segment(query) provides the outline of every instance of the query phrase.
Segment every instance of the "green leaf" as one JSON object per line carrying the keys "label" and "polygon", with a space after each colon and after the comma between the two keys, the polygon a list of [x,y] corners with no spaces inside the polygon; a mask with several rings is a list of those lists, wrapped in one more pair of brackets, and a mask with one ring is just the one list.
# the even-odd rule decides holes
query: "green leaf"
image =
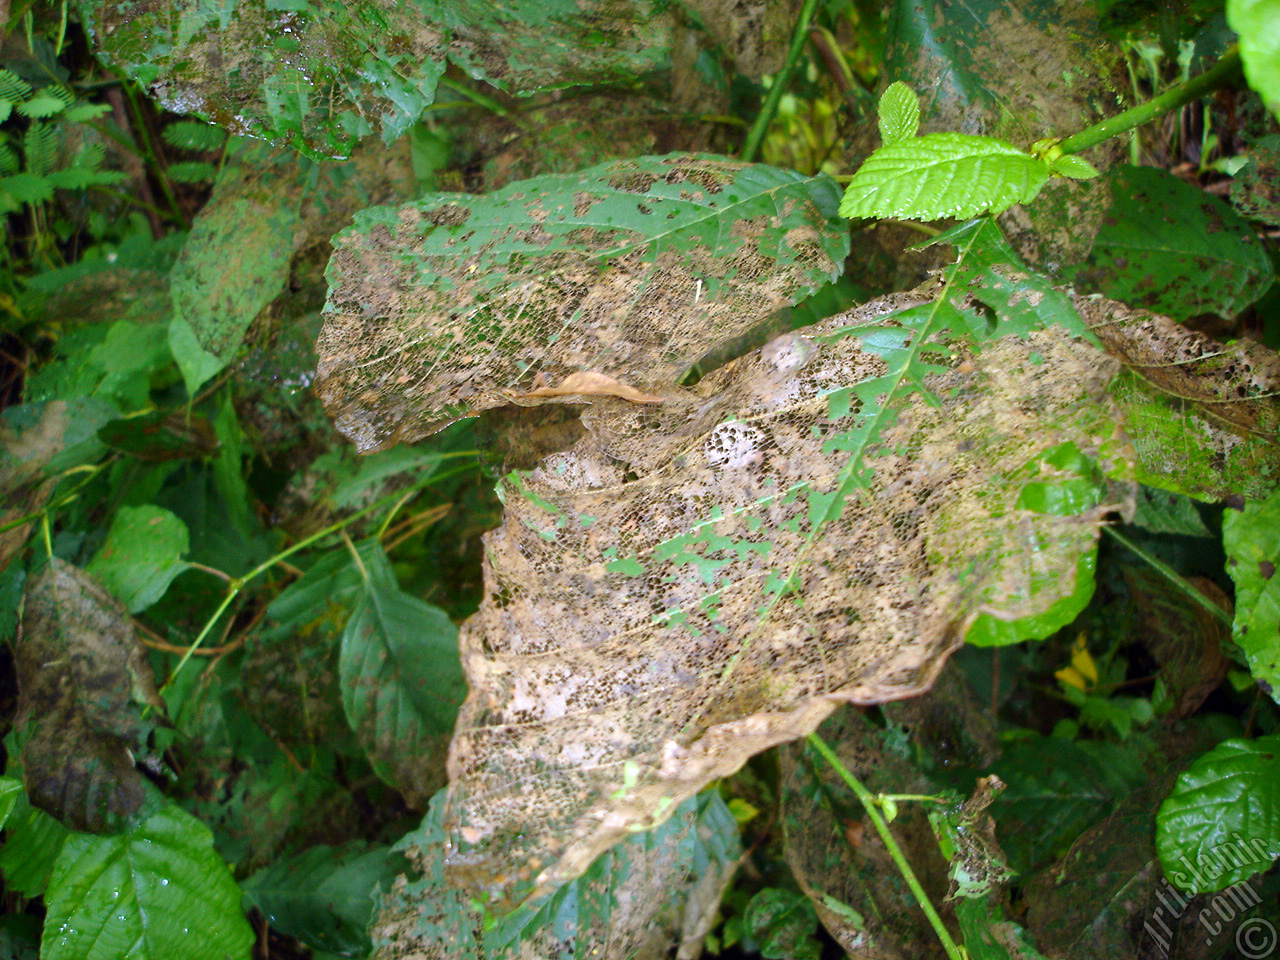
{"label": "green leaf", "polygon": [[51,873],[64,845],[73,833],[51,816],[32,806],[21,793],[15,798],[15,807],[6,823],[5,843],[0,847],[0,869],[3,873],[6,887],[30,899],[43,895],[47,887]]}
{"label": "green leaf", "polygon": [[0,778],[0,827],[3,827],[14,810],[18,801],[24,794],[22,782],[12,777],[5,776]]}
{"label": "green leaf", "polygon": [[[1030,640],[1045,639],[1074,620],[1087,606],[1094,593],[1097,562],[1097,546],[1080,555],[1076,565],[1074,587],[1070,593],[1058,596],[1042,613],[1010,620],[987,613],[979,614],[965,636],[965,642],[978,647],[1003,646]],[[1052,595],[1057,585],[1058,574],[1054,572],[1040,577],[1031,576],[1032,593],[1038,589]]]}
{"label": "green leaf", "polygon": [[839,209],[840,215],[851,218],[889,218],[931,220],[946,218],[968,218],[983,213],[1000,213],[1016,203],[1027,203],[1036,197],[1048,178],[1048,169],[1044,162],[1005,142],[993,138],[950,133],[936,133],[888,144],[873,153],[855,174],[847,188]]}
{"label": "green leaf", "polygon": [[815,938],[820,924],[812,901],[801,892],[783,888],[765,888],[753,896],[747,907],[744,922],[745,930],[760,944],[760,954],[768,960],[819,960],[822,952],[821,943]]}
{"label": "green leaf", "polygon": [[1087,160],[1077,155],[1065,154],[1053,160],[1050,164],[1050,173],[1073,179],[1092,179],[1100,176],[1100,171]]}
{"label": "green leaf", "polygon": [[1227,740],[1197,759],[1181,774],[1168,798],[1162,803],[1156,817],[1156,847],[1166,877],[1182,890],[1195,893],[1212,893],[1242,881],[1267,868],[1280,854],[1280,734],[1249,740]]}
{"label": "green leaf", "polygon": [[1273,114],[1280,118],[1280,0],[1226,0],[1226,15],[1229,25],[1239,36],[1240,54],[1246,78],[1253,89],[1258,92]]}
{"label": "green leaf", "polygon": [[104,543],[85,569],[104,584],[133,614],[145,609],[162,597],[175,577],[188,567],[181,557],[190,549],[187,527],[175,514],[156,506],[146,505],[138,507],[122,507],[117,513]]}
{"label": "green leaf", "polygon": [[450,734],[466,689],[459,661],[456,628],[443,611],[400,590],[385,554],[377,547],[368,559],[363,593],[342,636],[339,671],[344,711],[377,773],[410,796],[425,802],[424,789],[439,780],[439,770],[431,767],[442,763],[444,744]]}
{"label": "green leaf", "polygon": [[170,164],[167,168],[166,172],[169,178],[176,182],[190,184],[212,182],[218,172],[212,164],[201,161],[196,162],[185,162]]}
{"label": "green leaf", "polygon": [[347,956],[366,954],[372,946],[366,930],[373,913],[374,899],[381,885],[388,889],[397,875],[406,871],[408,864],[404,857],[383,846],[365,850],[361,844],[342,848],[318,845],[292,857],[281,859],[250,877],[242,886],[245,895],[262,913],[274,929],[300,940],[311,948]]}
{"label": "green leaf", "polygon": [[20,114],[29,118],[46,118],[60,113],[68,107],[74,99],[70,91],[60,87],[46,87],[38,91],[30,99],[17,104],[17,109]]}
{"label": "green leaf", "polygon": [[1280,555],[1280,490],[1276,490],[1265,502],[1247,502],[1243,509],[1228,508],[1223,517],[1223,545],[1227,554],[1227,570],[1237,587],[1233,638],[1245,654],[1254,678],[1273,699],[1280,700],[1280,577],[1276,576]]}
{"label": "green leaf", "polygon": [[1028,940],[1022,927],[1007,920],[999,903],[992,903],[990,897],[969,899],[965,898],[956,902],[954,907],[969,960],[1047,960]]}
{"label": "green leaf", "polygon": [[1146,308],[1183,321],[1207,313],[1231,318],[1260,297],[1273,282],[1274,270],[1267,254],[1251,228],[1225,202],[1157,168],[1122,166],[1110,173],[1113,200],[1086,264],[1069,272],[1078,289],[1098,291],[1132,306]]}
{"label": "green leaf", "polygon": [[338,237],[328,271],[330,294],[318,347],[317,392],[336,425],[363,453],[425,436],[460,417],[505,404],[539,382],[554,387],[573,374],[595,372],[636,387],[674,383],[711,348],[736,337],[838,274],[848,248],[848,231],[836,217],[837,189],[832,179],[710,157],[671,155],[605,163],[574,174],[535,177],[486,196],[435,194],[397,208],[368,208]]}
{"label": "green leaf", "polygon": [[166,143],[176,148],[200,152],[210,152],[220,149],[227,141],[227,134],[214,124],[191,120],[171,122],[162,129],[162,136]]}
{"label": "green leaf", "polygon": [[0,179],[0,191],[7,194],[19,203],[29,204],[47,201],[52,198],[54,187],[46,176],[33,173],[19,173]]}
{"label": "green leaf", "polygon": [[1164,533],[1197,537],[1207,537],[1211,535],[1192,499],[1184,495],[1142,485],[1139,490],[1133,524],[1152,533]]}
{"label": "green leaf", "polygon": [[0,99],[6,100],[12,103],[24,100],[31,95],[32,89],[28,83],[12,71],[6,68],[0,68]]}
{"label": "green leaf", "polygon": [[168,805],[124,835],[100,837],[75,833],[67,839],[49,880],[42,960],[174,960],[246,960],[255,938],[241,911],[241,894],[224,862],[214,853],[211,833],[203,824],[174,805]]}
{"label": "green leaf", "polygon": [[111,112],[111,104],[103,103],[77,103],[67,109],[63,117],[69,123],[82,123],[101,118]]}
{"label": "green leaf", "polygon": [[268,166],[250,174],[248,166],[228,166],[208,204],[200,211],[172,272],[171,289],[174,312],[169,339],[190,394],[194,394],[201,384],[232,361],[251,322],[284,288],[293,251],[294,232],[298,222],[298,193],[287,188],[289,179],[303,174],[296,164],[289,174]]}
{"label": "green leaf", "polygon": [[878,117],[879,132],[884,145],[915,137],[919,122],[919,98],[913,90],[901,81],[897,81],[888,86],[879,100]]}
{"label": "green leaf", "polygon": [[128,177],[123,171],[94,169],[86,166],[74,166],[49,173],[47,177],[49,183],[58,189],[82,190],[95,185],[115,185],[123,182]]}

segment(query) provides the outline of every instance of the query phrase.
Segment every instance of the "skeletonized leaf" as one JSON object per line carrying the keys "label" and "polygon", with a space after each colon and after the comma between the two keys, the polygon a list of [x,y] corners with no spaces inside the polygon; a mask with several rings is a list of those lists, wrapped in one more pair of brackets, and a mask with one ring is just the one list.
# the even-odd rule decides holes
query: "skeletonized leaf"
{"label": "skeletonized leaf", "polygon": [[1054,323],[1001,337],[971,305],[925,290],[886,298],[774,341],[654,407],[600,400],[582,416],[588,433],[569,450],[504,480],[505,524],[486,538],[487,600],[462,629],[461,644],[471,692],[460,717],[451,754],[450,812],[459,878],[482,891],[503,894],[572,877],[621,835],[660,820],[667,809],[760,750],[806,734],[842,702],[884,702],[925,690],[980,613],[1016,620],[1033,616],[1074,591],[1079,556],[1092,549],[1100,519],[1125,497],[1120,489],[1066,517],[1019,505],[1027,484],[1066,481],[1078,473],[1040,455],[1070,440],[1083,455],[1111,461],[1126,452],[1105,393],[1116,363]]}
{"label": "skeletonized leaf", "polygon": [[899,80],[888,86],[879,100],[878,125],[881,138],[884,145],[888,145],[897,141],[913,138],[916,134],[919,122],[919,98],[909,86]]}
{"label": "skeletonized leaf", "polygon": [[440,193],[401,207],[364,210],[338,238],[329,269],[330,295],[318,349],[317,391],[336,426],[364,452],[426,436],[455,419],[508,403],[509,394],[527,392],[539,376],[549,383],[589,370],[640,388],[673,383],[712,346],[733,338],[835,275],[847,252],[848,232],[835,217],[837,191],[831,179],[708,157],[672,155],[605,163],[575,174],[545,176],[514,183],[487,197]]}
{"label": "skeletonized leaf", "polygon": [[993,138],[951,133],[937,133],[888,143],[871,155],[852,177],[838,211],[844,217],[917,219],[968,218],[983,213],[1000,213],[1016,203],[1026,203],[1034,199],[1049,177],[1046,163],[1005,142]]}
{"label": "skeletonized leaf", "polygon": [[50,878],[41,956],[50,960],[118,960],[124,956],[138,960],[217,960],[246,957],[255,937],[241,911],[241,894],[227,866],[213,849],[213,836],[203,824],[173,804],[159,810],[127,834],[101,837],[75,833],[67,839]]}
{"label": "skeletonized leaf", "polygon": [[525,904],[491,924],[484,924],[474,902],[446,879],[444,856],[447,835],[443,826],[444,793],[435,796],[421,825],[397,844],[420,867],[421,879],[403,879],[380,897],[380,908],[371,927],[378,960],[391,960],[409,950],[428,960],[516,960],[532,956],[585,960],[632,957],[643,943],[681,943],[680,955],[698,949],[717,918],[720,899],[742,852],[737,823],[716,791],[709,791],[678,806],[667,821],[653,831],[632,835],[596,860],[584,874],[541,899]]}
{"label": "skeletonized leaf", "polygon": [[1127,431],[1137,454],[1138,481],[1210,502],[1236,493],[1255,498],[1267,497],[1280,483],[1280,361],[1275,352],[1246,337],[1226,346],[1165,317],[1096,297],[1077,297],[1074,302],[1096,337],[1126,367],[1110,390],[1125,418]]}

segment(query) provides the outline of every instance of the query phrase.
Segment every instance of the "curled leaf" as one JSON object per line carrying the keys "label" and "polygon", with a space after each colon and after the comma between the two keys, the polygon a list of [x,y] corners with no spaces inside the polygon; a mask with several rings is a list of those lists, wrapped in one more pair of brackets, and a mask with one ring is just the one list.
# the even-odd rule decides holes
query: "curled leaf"
{"label": "curled leaf", "polygon": [[644,393],[613,378],[594,372],[579,372],[567,376],[555,387],[541,386],[519,395],[515,399],[536,398],[552,398],[570,396],[612,396],[638,403],[653,404],[662,402],[662,397]]}

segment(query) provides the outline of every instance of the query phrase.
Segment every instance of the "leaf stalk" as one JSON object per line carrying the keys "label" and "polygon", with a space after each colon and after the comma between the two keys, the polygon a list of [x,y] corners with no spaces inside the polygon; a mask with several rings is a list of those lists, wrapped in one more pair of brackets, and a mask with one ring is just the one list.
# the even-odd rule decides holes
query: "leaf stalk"
{"label": "leaf stalk", "polygon": [[775,77],[760,112],[755,119],[739,156],[743,162],[753,162],[798,64],[800,56],[809,33],[810,25],[818,5],[818,0],[805,0],[793,31],[787,57],[782,68]]}
{"label": "leaf stalk", "polygon": [[1235,83],[1242,75],[1241,61],[1237,46],[1233,45],[1211,69],[1183,83],[1148,101],[1078,132],[1057,144],[1064,154],[1078,153],[1203,97],[1214,90]]}
{"label": "leaf stalk", "polygon": [[839,759],[831,748],[815,731],[807,736],[807,741],[850,788],[858,798],[894,862],[943,946],[949,960],[964,960],[964,954],[954,941],[891,832],[880,811],[877,795],[870,792]]}

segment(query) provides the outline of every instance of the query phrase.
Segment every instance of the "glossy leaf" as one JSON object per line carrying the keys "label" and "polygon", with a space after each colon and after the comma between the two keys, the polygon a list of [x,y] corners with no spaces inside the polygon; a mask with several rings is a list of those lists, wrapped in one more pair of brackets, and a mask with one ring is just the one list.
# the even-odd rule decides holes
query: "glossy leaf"
{"label": "glossy leaf", "polygon": [[1265,250],[1248,225],[1225,202],[1157,168],[1123,166],[1110,174],[1113,202],[1086,264],[1072,272],[1077,288],[1084,292],[1098,291],[1136,307],[1144,307],[1183,321],[1207,313],[1231,318],[1260,297],[1273,282],[1274,271]]}
{"label": "glossy leaf", "polygon": [[75,833],[67,839],[52,873],[46,898],[47,911],[41,957],[50,960],[171,960],[246,960],[255,938],[241,911],[241,894],[226,865],[213,850],[212,835],[202,823],[172,804],[155,813],[125,835],[101,837]]}
{"label": "glossy leaf", "polygon": [[1280,854],[1280,736],[1274,735],[1253,740],[1228,740],[1197,759],[1178,778],[1172,792],[1160,807],[1156,817],[1156,845],[1165,876],[1181,890],[1196,893],[1214,893],[1267,869]]}
{"label": "glossy leaf", "polygon": [[889,218],[931,220],[946,218],[967,218],[987,212],[1000,213],[1016,203],[1028,203],[1037,196],[1049,176],[1046,163],[1005,142],[993,138],[950,133],[938,133],[889,143],[872,154],[853,176],[839,207],[840,216],[855,218]]}
{"label": "glossy leaf", "polygon": [[1276,576],[1280,557],[1280,489],[1264,501],[1246,503],[1242,509],[1229,508],[1223,516],[1223,545],[1227,554],[1227,571],[1237,586],[1233,638],[1247,658],[1252,675],[1273,699],[1280,700],[1280,577]]}
{"label": "glossy leaf", "polygon": [[148,608],[163,596],[173,579],[188,567],[182,558],[189,548],[189,536],[185,524],[168,510],[152,505],[138,507],[122,507],[116,514],[103,545],[85,568],[86,572],[97,579],[121,601],[132,614]]}
{"label": "glossy leaf", "polygon": [[914,137],[919,123],[919,98],[911,88],[899,81],[889,85],[880,97],[878,109],[878,122],[880,135],[884,145]]}
{"label": "glossy leaf", "polygon": [[298,221],[297,195],[280,180],[299,175],[298,169],[284,174],[269,168],[255,175],[238,163],[227,167],[210,201],[199,213],[172,273],[171,290],[174,311],[168,340],[190,394],[232,361],[251,322],[284,288],[293,251],[294,234]]}
{"label": "glossy leaf", "polygon": [[379,775],[421,803],[442,780],[444,749],[466,689],[458,659],[457,629],[443,611],[400,590],[385,554],[377,548],[366,563],[363,592],[343,634],[339,664],[343,704],[347,718]]}
{"label": "glossy leaf", "polygon": [[10,776],[0,777],[0,827],[3,827],[16,806],[18,800],[23,794],[23,787],[21,781]]}
{"label": "glossy leaf", "polygon": [[1240,54],[1248,84],[1259,94],[1272,112],[1280,119],[1280,3],[1275,0],[1226,0],[1226,18],[1232,29],[1239,35]]}
{"label": "glossy leaf", "polygon": [[273,929],[294,937],[316,950],[347,956],[367,953],[371,945],[366,931],[380,886],[388,888],[398,874],[404,872],[408,865],[404,858],[383,846],[364,850],[359,845],[341,849],[319,844],[293,857],[283,858],[256,873],[242,884],[245,895],[267,919]]}

